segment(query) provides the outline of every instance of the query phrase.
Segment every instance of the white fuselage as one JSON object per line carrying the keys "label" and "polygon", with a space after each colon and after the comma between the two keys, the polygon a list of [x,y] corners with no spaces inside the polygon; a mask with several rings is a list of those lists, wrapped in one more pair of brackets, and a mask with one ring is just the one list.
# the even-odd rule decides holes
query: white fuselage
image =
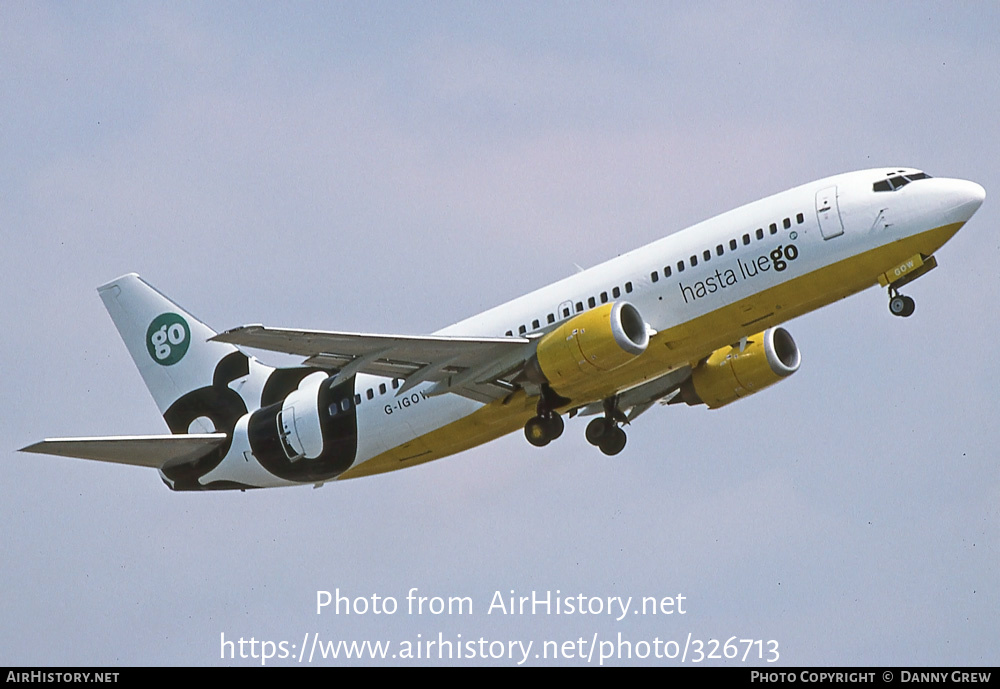
{"label": "white fuselage", "polygon": [[[652,333],[651,352],[594,384],[592,399],[573,400],[575,408],[624,391],[708,356],[721,345],[731,343],[877,283],[878,275],[917,253],[929,255],[968,219],[983,201],[984,191],[974,183],[952,179],[920,178],[894,190],[874,191],[874,185],[890,175],[917,171],[867,170],[822,179],[729,211],[438,331],[435,335],[539,338],[574,316],[607,302],[626,301],[636,307]],[[365,475],[443,456],[505,434],[524,424],[525,404],[482,414],[500,402],[484,403],[456,394],[428,394],[434,384],[424,382],[399,395],[391,379],[358,373],[355,383],[357,448],[354,461],[344,475]],[[238,426],[227,458],[200,481],[233,481],[256,486],[294,484],[256,465],[244,432]],[[290,407],[298,400],[316,397],[324,375],[307,378],[285,401],[285,420],[293,418],[303,445],[321,443],[319,419],[301,415]],[[438,447],[443,428],[470,435],[468,440],[450,439],[446,448]],[[462,427],[461,421],[472,418],[487,419]],[[386,457],[405,448],[399,459]]]}

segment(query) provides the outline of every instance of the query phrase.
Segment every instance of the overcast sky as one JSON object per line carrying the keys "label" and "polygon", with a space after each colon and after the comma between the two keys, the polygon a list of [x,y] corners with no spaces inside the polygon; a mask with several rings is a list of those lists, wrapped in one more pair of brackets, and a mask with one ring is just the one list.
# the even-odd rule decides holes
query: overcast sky
{"label": "overcast sky", "polygon": [[[0,260],[5,447],[0,462],[0,660],[10,665],[253,664],[220,659],[221,636],[300,644],[307,632],[323,639],[528,641],[729,639],[776,640],[782,665],[996,665],[1000,526],[997,330],[999,241],[995,197],[938,254],[940,268],[907,289],[918,307],[909,320],[890,316],[883,291],[873,289],[786,324],[803,352],[802,369],[780,385],[724,409],[656,407],[630,427],[627,450],[610,459],[585,443],[583,420],[571,420],[561,440],[533,449],[520,434],[415,469],[322,487],[175,495],[150,470],[15,452],[43,437],[167,432],[94,288],[134,270],[218,330],[247,324],[413,334],[430,332],[738,205],[827,175],[862,168],[905,165],[981,183],[993,198],[1000,192],[997,124],[1000,9],[993,3],[256,3],[4,3],[0,4]],[[494,592],[595,597],[685,596],[685,615],[487,615]],[[337,589],[352,597],[393,596],[401,605],[396,615],[315,615],[316,591]],[[469,596],[475,605],[470,615],[407,615],[405,597],[413,586],[426,596]]]}

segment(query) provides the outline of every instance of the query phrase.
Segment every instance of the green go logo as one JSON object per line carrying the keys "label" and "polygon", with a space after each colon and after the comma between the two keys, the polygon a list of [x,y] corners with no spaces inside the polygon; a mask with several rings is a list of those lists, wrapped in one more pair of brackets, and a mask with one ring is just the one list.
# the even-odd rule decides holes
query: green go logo
{"label": "green go logo", "polygon": [[154,319],[147,330],[146,342],[148,351],[152,359],[157,363],[164,366],[172,365],[180,361],[187,352],[190,342],[190,331],[187,323],[182,317],[174,313],[164,313]]}

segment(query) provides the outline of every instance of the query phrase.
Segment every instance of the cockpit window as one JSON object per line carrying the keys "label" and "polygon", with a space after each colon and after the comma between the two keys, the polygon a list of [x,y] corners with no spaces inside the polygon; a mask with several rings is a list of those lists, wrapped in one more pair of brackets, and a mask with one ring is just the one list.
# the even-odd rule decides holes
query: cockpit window
{"label": "cockpit window", "polygon": [[930,178],[932,177],[923,172],[914,172],[916,173],[898,174],[894,175],[885,180],[879,181],[873,184],[873,192],[896,191],[912,181]]}

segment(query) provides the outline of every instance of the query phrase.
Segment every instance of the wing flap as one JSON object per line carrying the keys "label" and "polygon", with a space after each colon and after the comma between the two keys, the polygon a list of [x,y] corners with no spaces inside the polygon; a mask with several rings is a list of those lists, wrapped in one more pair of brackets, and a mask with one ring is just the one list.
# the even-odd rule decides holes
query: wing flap
{"label": "wing flap", "polygon": [[[682,366],[659,377],[618,394],[617,403],[618,408],[622,410],[631,410],[626,418],[631,421],[652,407],[656,402],[671,399],[679,387],[691,374],[691,366]],[[602,413],[604,409],[603,402],[599,401],[584,406],[576,410],[574,415],[587,416]]]}
{"label": "wing flap", "polygon": [[128,436],[61,438],[49,439],[24,447],[20,451],[156,468],[160,468],[165,465],[192,461],[204,456],[225,442],[227,435],[223,433],[142,436]]}

